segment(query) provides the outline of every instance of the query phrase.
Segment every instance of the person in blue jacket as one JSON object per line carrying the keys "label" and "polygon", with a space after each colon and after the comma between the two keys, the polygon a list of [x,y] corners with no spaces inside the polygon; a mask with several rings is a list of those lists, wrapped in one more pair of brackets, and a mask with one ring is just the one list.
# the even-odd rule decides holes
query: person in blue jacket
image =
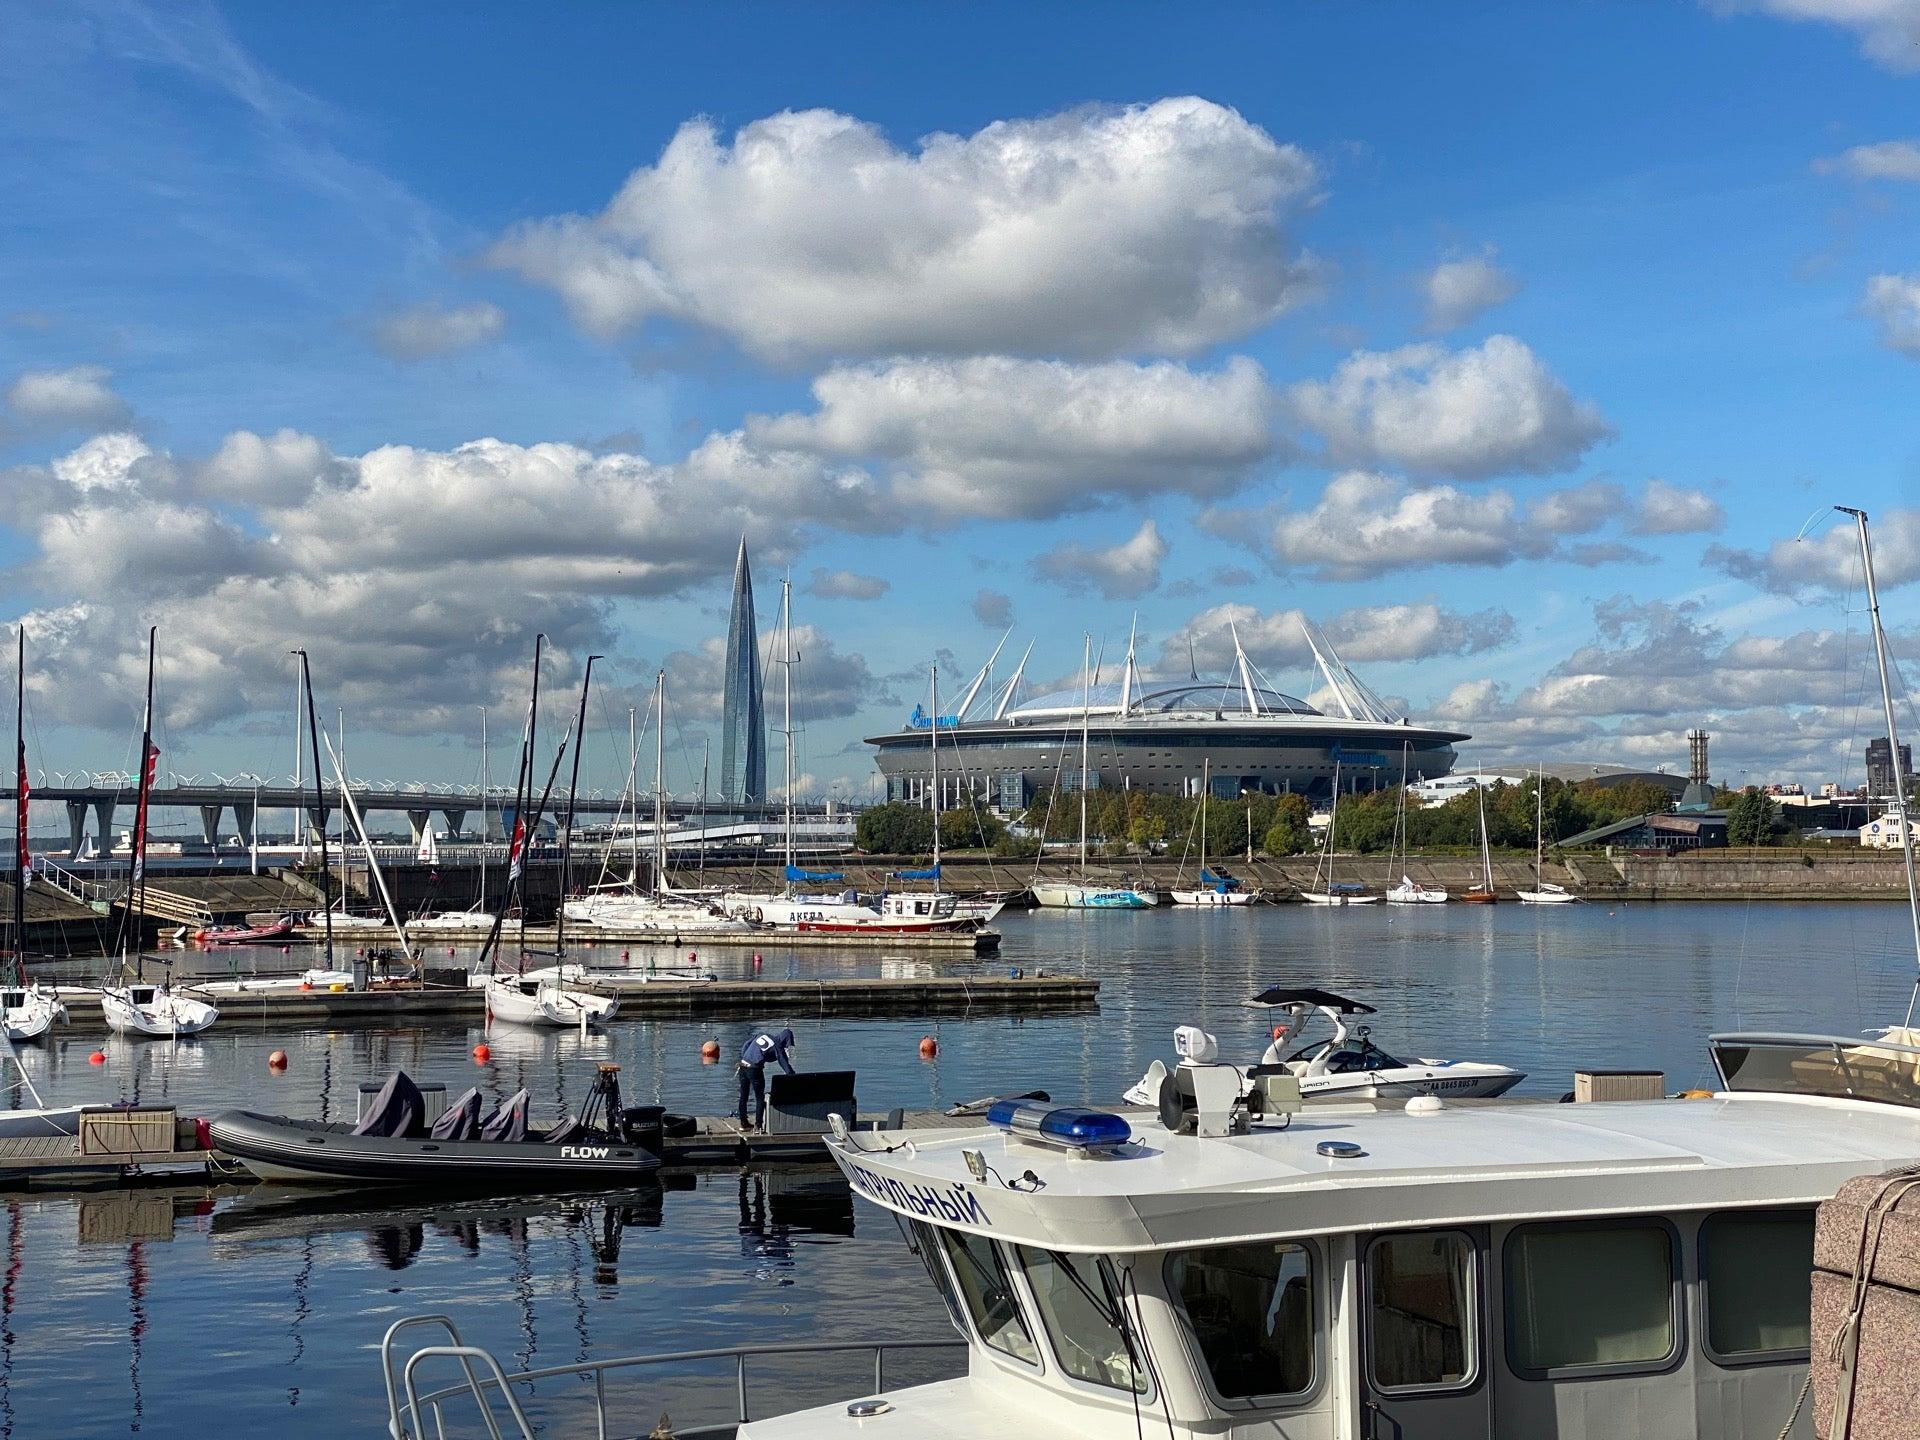
{"label": "person in blue jacket", "polygon": [[[739,1086],[738,1117],[743,1129],[758,1129],[764,1116],[766,1088],[765,1068],[769,1061],[777,1061],[783,1072],[790,1075],[796,1072],[788,1057],[795,1046],[795,1036],[791,1028],[784,1028],[776,1034],[757,1033],[744,1045],[738,1067]],[[749,1097],[752,1101],[751,1118],[749,1114]]]}

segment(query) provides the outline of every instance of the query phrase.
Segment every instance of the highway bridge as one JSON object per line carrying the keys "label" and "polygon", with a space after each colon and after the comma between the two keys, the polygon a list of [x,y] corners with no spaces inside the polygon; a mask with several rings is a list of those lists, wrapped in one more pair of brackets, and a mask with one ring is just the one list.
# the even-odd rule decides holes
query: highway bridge
{"label": "highway bridge", "polygon": [[[231,834],[243,847],[254,844],[256,817],[263,812],[306,813],[310,826],[324,828],[339,803],[338,787],[327,786],[324,802],[316,804],[310,786],[302,788],[289,781],[267,782],[248,777],[203,782],[197,777],[174,776],[153,789],[150,803],[156,808],[197,810],[206,844],[220,846],[223,820],[230,810],[234,819]],[[450,838],[464,838],[471,818],[481,839],[503,839],[515,813],[514,794],[503,787],[403,785],[354,782],[351,795],[362,814],[401,811],[407,815],[416,844],[437,812],[445,822],[440,831]],[[29,805],[65,805],[73,856],[81,853],[91,815],[95,840],[103,853],[111,848],[116,810],[136,803],[137,776],[104,771],[78,778],[55,776],[53,784],[29,785]],[[703,805],[697,800],[669,799],[669,816],[680,820],[704,811],[711,818],[771,819],[782,815],[781,805]],[[596,791],[580,793],[574,805],[577,816],[610,819],[633,807],[630,797]],[[548,815],[566,811],[566,796],[558,790],[549,803]],[[15,787],[0,787],[0,805],[12,805]],[[651,796],[641,795],[642,813],[650,818]]]}

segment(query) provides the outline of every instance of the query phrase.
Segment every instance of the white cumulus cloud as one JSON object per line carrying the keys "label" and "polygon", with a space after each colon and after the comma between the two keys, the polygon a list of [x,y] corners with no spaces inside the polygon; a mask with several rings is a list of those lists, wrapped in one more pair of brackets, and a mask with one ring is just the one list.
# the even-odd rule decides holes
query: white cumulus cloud
{"label": "white cumulus cloud", "polygon": [[380,318],[374,325],[375,340],[381,350],[396,360],[409,361],[445,355],[496,341],[505,332],[505,313],[491,302],[479,301],[454,307],[429,301]]}
{"label": "white cumulus cloud", "polygon": [[1906,138],[1853,146],[1836,156],[1824,158],[1814,163],[1817,171],[1862,181],[1882,180],[1920,182],[1920,144]]}
{"label": "white cumulus cloud", "polygon": [[1148,518],[1130,538],[1109,547],[1088,547],[1076,541],[1064,541],[1034,560],[1034,570],[1038,577],[1071,589],[1091,589],[1108,599],[1137,599],[1157,587],[1169,546],[1153,520]]}
{"label": "white cumulus cloud", "polygon": [[1549,474],[1570,469],[1589,448],[1613,433],[1595,407],[1575,398],[1523,341],[1497,334],[1478,346],[1452,352],[1437,344],[1412,345],[1390,352],[1356,352],[1340,365],[1329,381],[1296,384],[1289,394],[1295,418],[1324,437],[1328,457],[1337,464],[1381,464],[1460,479],[1480,479],[1506,473]]}
{"label": "white cumulus cloud", "polygon": [[552,216],[515,226],[491,248],[490,262],[557,291],[581,327],[608,337],[660,316],[710,327],[766,359],[943,352],[1107,356],[1147,350],[1186,354],[1263,325],[1317,289],[1320,267],[1290,241],[1288,224],[1313,201],[1319,177],[1312,160],[1230,109],[1193,96],[995,122],[970,135],[935,134],[903,149],[875,126],[830,110],[787,111],[745,124],[729,140],[707,119],[683,124],[654,164],[636,168],[600,214]]}
{"label": "white cumulus cloud", "polygon": [[[1484,653],[1504,645],[1514,634],[1514,617],[1498,607],[1463,613],[1430,601],[1350,608],[1323,620],[1317,628],[1333,643],[1344,661],[1385,663]],[[1303,627],[1314,618],[1298,608],[1268,612],[1248,603],[1220,604],[1197,614],[1164,642],[1161,665],[1169,671],[1185,667],[1190,653],[1206,673],[1223,673],[1233,664],[1232,636],[1236,632],[1249,657],[1265,669],[1310,664],[1312,655]]]}
{"label": "white cumulus cloud", "polygon": [[1495,264],[1494,253],[1490,250],[1482,255],[1443,261],[1425,276],[1422,286],[1427,304],[1429,329],[1450,330],[1464,325],[1519,293],[1522,282]]}
{"label": "white cumulus cloud", "polygon": [[[1849,593],[1862,585],[1862,569],[1856,528],[1850,519],[1842,519],[1813,537],[1800,540],[1778,539],[1762,551],[1715,545],[1706,550],[1705,563],[1770,591],[1787,594],[1813,589]],[[1884,590],[1920,580],[1920,509],[1894,508],[1870,517],[1876,582]]]}
{"label": "white cumulus cloud", "polygon": [[1633,534],[1648,536],[1710,533],[1719,529],[1725,522],[1725,513],[1718,502],[1700,490],[1674,485],[1656,477],[1649,480],[1637,501],[1628,527]]}
{"label": "white cumulus cloud", "polygon": [[111,372],[102,366],[85,365],[22,371],[5,390],[5,403],[18,428],[56,430],[83,428],[99,429],[124,425],[131,416],[126,404],[110,387]]}
{"label": "white cumulus cloud", "polygon": [[1863,52],[1892,71],[1920,70],[1920,0],[1708,0],[1713,7],[1724,12],[1761,12],[1791,20],[1825,22],[1841,26],[1859,35]]}
{"label": "white cumulus cloud", "polygon": [[1868,279],[1863,304],[1865,311],[1878,322],[1883,343],[1890,348],[1908,355],[1920,357],[1920,273],[1912,274],[1878,274]]}
{"label": "white cumulus cloud", "polygon": [[747,439],[770,451],[802,452],[828,459],[876,462],[890,475],[893,494],[908,509],[937,517],[1048,518],[1106,500],[1136,500],[1166,492],[1215,497],[1236,488],[1275,448],[1272,393],[1258,364],[1238,357],[1216,371],[1197,372],[1175,362],[1082,364],[1000,357],[918,359],[830,369],[813,382],[814,412],[748,419]]}
{"label": "white cumulus cloud", "polygon": [[873,600],[885,596],[890,589],[890,582],[880,577],[867,575],[844,569],[831,569],[816,566],[806,588],[808,593],[821,598],[838,599]]}

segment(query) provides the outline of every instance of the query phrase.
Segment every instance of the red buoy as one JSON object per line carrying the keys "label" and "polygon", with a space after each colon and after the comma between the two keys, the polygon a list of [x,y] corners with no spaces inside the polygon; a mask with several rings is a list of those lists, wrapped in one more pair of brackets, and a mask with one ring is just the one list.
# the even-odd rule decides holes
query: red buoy
{"label": "red buoy", "polygon": [[489,1045],[483,1042],[474,1047],[472,1054],[476,1063],[485,1064],[489,1062],[491,1057],[491,1050]]}
{"label": "red buoy", "polygon": [[282,1070],[288,1066],[288,1057],[285,1051],[277,1049],[268,1056],[269,1069]]}
{"label": "red buoy", "polygon": [[106,1057],[102,1051],[97,1050],[89,1054],[88,1063],[92,1065],[102,1065],[106,1062]]}
{"label": "red buoy", "polygon": [[938,1040],[929,1034],[919,1039],[918,1052],[922,1059],[930,1059],[936,1057],[938,1050]]}
{"label": "red buoy", "polygon": [[719,1044],[717,1040],[709,1039],[702,1044],[701,1051],[701,1057],[704,1063],[710,1064],[717,1063],[721,1053]]}

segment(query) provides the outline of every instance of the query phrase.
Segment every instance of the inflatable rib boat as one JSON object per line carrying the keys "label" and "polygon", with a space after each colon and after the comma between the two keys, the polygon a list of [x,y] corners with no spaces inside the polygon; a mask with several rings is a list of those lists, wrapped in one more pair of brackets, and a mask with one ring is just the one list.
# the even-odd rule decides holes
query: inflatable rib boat
{"label": "inflatable rib boat", "polygon": [[350,1126],[229,1110],[210,1122],[212,1146],[242,1163],[261,1180],[313,1184],[399,1184],[453,1188],[496,1187],[598,1188],[627,1186],[657,1170],[660,1162],[660,1126],[633,1122],[619,1104],[617,1066],[603,1066],[581,1117],[570,1117],[546,1132],[528,1126],[529,1094],[524,1088],[483,1114],[485,1103],[478,1090],[469,1089],[429,1126],[422,1091],[403,1071],[393,1074],[357,1125]]}

